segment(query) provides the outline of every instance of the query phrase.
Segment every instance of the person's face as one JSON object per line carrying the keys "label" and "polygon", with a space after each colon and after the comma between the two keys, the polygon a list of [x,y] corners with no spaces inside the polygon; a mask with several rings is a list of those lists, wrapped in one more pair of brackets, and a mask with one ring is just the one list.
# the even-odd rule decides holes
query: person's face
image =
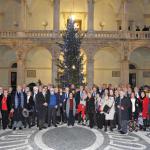
{"label": "person's face", "polygon": [[132,91],[131,96],[132,99],[133,97],[134,99],[135,95]]}
{"label": "person's face", "polygon": [[124,97],[124,91],[120,91],[120,97]]}
{"label": "person's face", "polygon": [[110,90],[110,95],[113,96],[113,90]]}
{"label": "person's face", "polygon": [[34,87],[33,89],[35,94],[36,93],[38,92],[38,87]]}
{"label": "person's face", "polygon": [[93,91],[94,92],[96,92],[96,88],[94,86]]}
{"label": "person's face", "polygon": [[4,96],[7,97],[8,95],[8,91],[6,90],[4,90]]}
{"label": "person's face", "polygon": [[108,95],[108,91],[109,90],[105,89],[105,95]]}
{"label": "person's face", "polygon": [[17,89],[18,92],[21,92],[21,86],[18,86]]}
{"label": "person's face", "polygon": [[115,92],[115,96],[118,96],[119,94],[117,90]]}
{"label": "person's face", "polygon": [[73,98],[73,94],[71,92],[69,95],[70,98]]}
{"label": "person's face", "polygon": [[47,93],[46,92],[45,88],[43,88],[42,91],[43,94]]}
{"label": "person's face", "polygon": [[60,88],[59,91],[61,93],[64,91]]}
{"label": "person's face", "polygon": [[65,89],[66,94],[67,93],[69,92],[69,88],[67,86]]}
{"label": "person's face", "polygon": [[145,97],[145,93],[143,91],[141,94],[142,99],[143,98]]}
{"label": "person's face", "polygon": [[44,87],[46,91],[49,89],[45,86],[46,87]]}
{"label": "person's face", "polygon": [[12,91],[12,87],[9,87],[9,93],[13,92]]}
{"label": "person's face", "polygon": [[26,87],[25,89],[25,93],[26,92],[30,91],[29,87]]}
{"label": "person's face", "polygon": [[55,88],[55,93],[58,93],[58,88]]}

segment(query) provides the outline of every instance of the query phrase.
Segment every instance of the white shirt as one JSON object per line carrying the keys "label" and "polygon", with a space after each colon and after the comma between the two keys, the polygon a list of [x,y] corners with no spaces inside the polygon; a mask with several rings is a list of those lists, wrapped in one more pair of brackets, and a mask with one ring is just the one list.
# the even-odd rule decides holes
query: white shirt
{"label": "white shirt", "polygon": [[131,98],[132,106],[132,112],[135,112],[135,103],[136,99],[135,98]]}

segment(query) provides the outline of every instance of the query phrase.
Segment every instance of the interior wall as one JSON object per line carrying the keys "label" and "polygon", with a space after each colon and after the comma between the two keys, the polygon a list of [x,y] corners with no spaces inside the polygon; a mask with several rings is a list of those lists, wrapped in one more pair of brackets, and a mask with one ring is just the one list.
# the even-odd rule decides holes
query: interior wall
{"label": "interior wall", "polygon": [[11,64],[14,64],[12,63],[16,62],[16,55],[15,51],[14,51],[9,48],[4,46],[5,47],[0,46],[0,56],[3,56],[1,57],[0,58],[0,86],[1,86],[5,87],[10,86],[10,70],[11,72],[10,68]]}
{"label": "interior wall", "polygon": [[32,1],[30,5],[28,10],[28,14],[27,25],[29,29],[38,29],[36,30],[41,29],[39,30],[44,29],[43,23],[46,22],[48,23],[47,27],[45,28],[51,30],[53,29],[53,5],[52,1],[48,0],[35,0],[33,1]]}
{"label": "interior wall", "polygon": [[[37,83],[39,79],[40,79],[43,84],[46,84],[51,83],[52,79],[52,57],[49,51],[46,49],[42,47],[37,47],[33,49],[28,53],[26,61],[26,80],[25,78],[26,84],[28,84],[32,82]],[[36,72],[36,77],[27,77],[27,70],[35,70]]]}
{"label": "interior wall", "polygon": [[116,50],[116,49],[110,47],[106,47],[101,49],[95,54],[94,59],[94,83],[100,85],[98,84],[102,84],[104,83],[108,84],[110,83],[114,85],[118,85],[120,82],[120,77],[112,77],[112,71],[120,71],[120,55]]}
{"label": "interior wall", "polygon": [[[122,4],[122,0],[96,0],[94,4],[94,29],[97,30],[101,30],[100,23],[104,23],[104,30],[117,30],[117,20],[121,20],[122,16],[123,9]],[[27,29],[32,29],[39,30],[44,29],[43,25],[42,25],[44,21],[48,22],[48,24],[47,29],[52,30],[53,28],[53,2],[50,0],[34,0],[30,1],[26,1],[28,2],[27,13]],[[87,28],[87,0],[60,0],[60,29],[62,30],[66,29],[67,18],[71,15],[71,13],[75,12],[75,19],[83,20],[82,21],[82,30],[86,30]],[[20,23],[21,8],[21,4],[20,0],[0,0],[0,29],[15,29],[20,28],[21,30],[21,26],[17,27],[13,26],[16,21],[19,25]],[[148,0],[130,0],[127,5],[128,9],[127,16],[128,14],[128,20],[132,20],[134,25],[135,26],[139,26],[142,28],[144,24],[150,25],[150,1]]]}
{"label": "interior wall", "polygon": [[82,30],[86,30],[87,28],[87,0],[60,0],[60,29],[62,30],[66,29],[67,21],[68,18],[72,15],[74,16],[75,20],[81,20],[82,22]]}
{"label": "interior wall", "polygon": [[130,63],[136,64],[137,68],[136,71],[137,81],[137,85],[150,85],[150,77],[143,77],[143,72],[150,72],[150,49],[148,48],[139,48],[135,50],[134,50],[131,55],[130,58]]}

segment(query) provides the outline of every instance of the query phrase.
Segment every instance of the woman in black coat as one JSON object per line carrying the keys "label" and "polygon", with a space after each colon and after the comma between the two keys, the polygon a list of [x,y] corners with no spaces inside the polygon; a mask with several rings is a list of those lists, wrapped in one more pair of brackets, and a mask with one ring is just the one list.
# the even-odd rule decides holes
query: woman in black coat
{"label": "woman in black coat", "polygon": [[35,106],[35,101],[34,103],[33,97],[31,91],[28,91],[27,94],[26,104],[25,108],[29,111],[29,115],[26,119],[26,123],[29,125],[29,129],[31,126],[32,118]]}
{"label": "woman in black coat", "polygon": [[89,119],[89,124],[90,128],[93,128],[94,124],[94,116],[96,112],[95,111],[95,101],[94,97],[92,97],[91,93],[88,93],[88,97],[87,106],[86,110],[87,108],[86,112],[88,113]]}
{"label": "woman in black coat", "polygon": [[11,98],[8,94],[8,91],[6,90],[4,90],[4,94],[3,95],[0,99],[0,108],[2,116],[2,123],[3,129],[6,129],[8,125],[9,121],[8,116],[9,118],[9,113],[11,109]]}

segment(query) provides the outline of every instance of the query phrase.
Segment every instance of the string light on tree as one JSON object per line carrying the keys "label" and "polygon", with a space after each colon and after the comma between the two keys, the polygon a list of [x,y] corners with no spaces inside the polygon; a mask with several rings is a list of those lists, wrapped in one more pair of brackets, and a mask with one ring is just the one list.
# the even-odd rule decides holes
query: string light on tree
{"label": "string light on tree", "polygon": [[56,80],[59,85],[64,86],[68,85],[73,84],[77,86],[83,84],[84,75],[83,72],[83,55],[81,55],[80,49],[82,38],[83,40],[83,35],[80,34],[78,30],[75,29],[74,25],[74,21],[72,17],[70,17],[67,26],[67,30],[64,32],[63,37],[63,44],[59,43],[58,44],[60,47],[62,51],[63,55],[62,54],[63,59],[61,61],[59,58],[57,63],[58,69],[58,73],[57,78]]}

